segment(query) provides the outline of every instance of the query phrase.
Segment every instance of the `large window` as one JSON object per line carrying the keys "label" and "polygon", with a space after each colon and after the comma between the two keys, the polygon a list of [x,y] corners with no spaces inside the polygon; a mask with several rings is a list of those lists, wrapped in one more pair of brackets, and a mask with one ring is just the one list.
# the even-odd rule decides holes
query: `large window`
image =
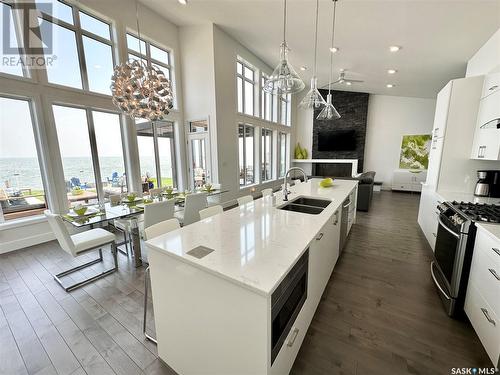
{"label": "large window", "polygon": [[238,136],[239,158],[239,180],[240,186],[250,185],[255,183],[255,168],[254,145],[254,127],[246,124],[240,124],[238,127]]}
{"label": "large window", "polygon": [[174,141],[174,124],[171,122],[163,121],[151,122],[139,119],[136,122],[138,147],[140,159],[141,177],[145,191],[153,188],[171,186],[176,186],[175,154]]}
{"label": "large window", "polygon": [[239,112],[244,114],[254,116],[254,111],[255,81],[255,73],[254,69],[247,64],[241,61],[237,61],[237,89],[238,111]]}
{"label": "large window", "polygon": [[264,87],[267,77],[263,76],[261,78],[261,109],[260,114],[262,119],[264,119],[268,121],[272,121],[272,114],[273,102],[272,104],[273,95],[270,93],[264,91]]}
{"label": "large window", "polygon": [[287,133],[282,132],[278,132],[278,178],[284,177],[284,176],[286,172],[288,156],[289,149],[288,144],[288,137]]}
{"label": "large window", "polygon": [[273,134],[272,130],[263,128],[261,131],[261,183],[272,179],[272,147],[273,143],[272,134]]}
{"label": "large window", "polygon": [[53,0],[53,8],[40,7],[41,15],[39,22],[42,40],[48,40],[52,35],[53,43],[53,53],[57,58],[53,64],[49,64],[46,69],[49,82],[108,95],[111,95],[110,84],[110,77],[112,76],[114,63],[113,48],[110,25],[106,22],[62,2]]}
{"label": "large window", "polygon": [[139,38],[127,32],[126,39],[127,39],[128,57],[131,60],[136,60],[141,59],[147,65],[158,69],[162,71],[169,80],[172,76],[171,67],[171,52],[156,45],[152,42],[141,39],[139,42]]}
{"label": "large window", "polygon": [[34,136],[30,102],[26,100],[15,99],[0,97],[0,221],[13,219],[29,215],[40,214],[46,206],[43,185]]}
{"label": "large window", "polygon": [[118,114],[63,106],[53,105],[53,109],[66,186],[68,201],[70,205],[83,202],[105,201],[110,195],[124,193],[127,189],[122,144],[120,119]]}

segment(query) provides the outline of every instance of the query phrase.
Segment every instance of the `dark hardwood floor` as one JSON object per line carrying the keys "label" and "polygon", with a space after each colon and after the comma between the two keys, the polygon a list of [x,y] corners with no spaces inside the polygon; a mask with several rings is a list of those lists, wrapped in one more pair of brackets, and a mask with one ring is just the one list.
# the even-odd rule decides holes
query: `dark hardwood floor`
{"label": "dark hardwood floor", "polygon": [[[329,283],[292,370],[292,374],[450,374],[450,367],[490,366],[488,359],[472,329],[468,324],[449,319],[443,311],[429,275],[430,251],[417,225],[418,195],[383,192],[375,195],[371,213],[358,213],[358,224],[354,226],[350,239]],[[51,242],[0,256],[0,374],[172,374],[171,370],[158,359],[155,345],[145,340],[141,330],[144,268],[134,269],[131,260],[119,254],[120,272],[67,294],[53,279],[51,275],[91,259],[91,254],[74,259],[60,249],[56,242]],[[92,269],[78,272],[68,282],[77,281],[101,269],[103,265],[96,265]],[[149,331],[154,335],[154,322],[150,305],[148,320]],[[106,251],[106,266],[110,266],[111,258]]]}
{"label": "dark hardwood floor", "polygon": [[381,375],[393,374],[450,375],[452,367],[491,367],[491,363],[469,323],[447,318],[430,276],[430,264],[432,253],[417,223],[419,195],[414,194],[384,192],[375,194],[370,213],[358,212],[357,223],[353,228],[347,245],[335,268],[295,362],[292,374],[360,374]]}

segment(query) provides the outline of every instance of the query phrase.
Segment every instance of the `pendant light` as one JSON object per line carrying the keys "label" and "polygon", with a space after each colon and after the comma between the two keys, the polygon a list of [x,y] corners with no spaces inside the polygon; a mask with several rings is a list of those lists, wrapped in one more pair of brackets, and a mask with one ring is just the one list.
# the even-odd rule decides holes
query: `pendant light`
{"label": "pendant light", "polygon": [[[340,115],[332,103],[332,98],[331,89],[333,73],[333,52],[330,52],[330,70],[328,92],[327,99],[327,103],[326,105],[316,118],[319,120],[328,120],[337,119],[341,117]],[[337,0],[333,0],[332,34],[331,39],[331,46],[330,50],[332,51],[334,50],[334,43],[336,11],[336,6]]]}
{"label": "pendant light", "polygon": [[314,58],[313,75],[311,79],[311,87],[309,91],[302,100],[299,105],[299,107],[304,108],[313,108],[317,109],[327,104],[319,92],[317,88],[317,79],[316,75],[317,65],[317,49],[318,27],[319,4],[319,0],[316,0],[315,30]]}
{"label": "pendant light", "polygon": [[165,75],[163,71],[144,62],[142,58],[141,39],[139,24],[139,6],[136,0],[136,17],[140,57],[136,60],[131,60],[116,66],[113,74],[111,87],[113,104],[119,108],[124,113],[132,118],[143,118],[152,121],[160,120],[166,116],[173,107],[173,92],[170,80]]}
{"label": "pendant light", "polygon": [[274,70],[271,75],[266,81],[263,90],[269,93],[276,93],[291,94],[296,93],[304,89],[305,85],[288,60],[288,53],[289,49],[286,40],[286,30],[287,8],[287,0],[284,0],[283,38],[283,41],[280,46],[280,61],[278,65]]}

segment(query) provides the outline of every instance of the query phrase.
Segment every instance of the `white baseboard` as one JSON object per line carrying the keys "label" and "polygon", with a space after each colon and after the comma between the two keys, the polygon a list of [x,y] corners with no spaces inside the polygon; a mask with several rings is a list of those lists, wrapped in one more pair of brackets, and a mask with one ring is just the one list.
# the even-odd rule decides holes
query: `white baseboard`
{"label": "white baseboard", "polygon": [[5,242],[0,244],[0,254],[2,254],[39,244],[50,241],[55,239],[54,235],[51,231],[46,233],[43,233],[36,235],[28,237],[24,237],[13,241]]}

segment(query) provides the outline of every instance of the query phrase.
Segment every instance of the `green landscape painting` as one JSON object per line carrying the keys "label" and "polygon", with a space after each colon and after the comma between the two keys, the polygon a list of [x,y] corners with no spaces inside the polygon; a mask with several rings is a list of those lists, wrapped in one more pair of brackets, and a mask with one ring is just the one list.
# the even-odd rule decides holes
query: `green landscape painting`
{"label": "green landscape painting", "polygon": [[424,135],[404,135],[402,139],[399,168],[401,169],[424,170],[428,168],[430,146],[432,137],[429,133]]}

